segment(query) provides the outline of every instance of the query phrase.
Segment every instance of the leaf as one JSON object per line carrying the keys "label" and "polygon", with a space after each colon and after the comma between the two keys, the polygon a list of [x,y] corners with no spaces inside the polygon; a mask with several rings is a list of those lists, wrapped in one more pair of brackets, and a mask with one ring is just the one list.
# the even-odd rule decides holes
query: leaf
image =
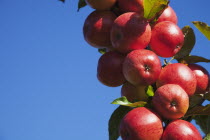
{"label": "leaf", "polygon": [[199,31],[209,40],[210,40],[210,25],[209,27],[206,23],[198,21],[194,21],[192,22]]}
{"label": "leaf", "polygon": [[203,57],[199,56],[191,55],[193,56],[187,56],[180,60],[179,62],[182,63],[187,63],[188,64],[201,62],[205,62],[209,63],[210,61],[210,59],[207,59]]}
{"label": "leaf", "polygon": [[204,94],[204,99],[208,100],[209,102],[210,100],[210,92],[206,92],[208,93]]}
{"label": "leaf", "polygon": [[98,52],[102,54],[105,54],[106,52],[106,48],[101,48],[103,49],[98,49]]}
{"label": "leaf", "polygon": [[147,95],[147,96],[151,97],[154,96],[154,91],[152,86],[150,85],[146,87],[145,92]]}
{"label": "leaf", "polygon": [[85,7],[87,5],[85,1],[86,0],[79,0],[78,5],[78,7],[77,11],[81,10],[79,9]]}
{"label": "leaf", "polygon": [[203,94],[194,94],[194,95],[190,97],[190,106],[189,107],[190,109],[198,105],[201,105],[203,103],[204,99],[203,95],[204,96]]}
{"label": "leaf", "polygon": [[203,116],[198,116],[194,117],[196,124],[200,126],[201,130],[206,134],[210,133],[210,116],[205,115]]}
{"label": "leaf", "polygon": [[147,103],[148,102],[141,101],[135,102],[133,103],[129,102],[125,96],[118,98],[114,100],[111,104],[116,104],[125,106],[134,107],[142,107],[146,105]]}
{"label": "leaf", "polygon": [[176,59],[178,61],[182,58],[186,57],[187,55],[188,57],[193,48],[195,44],[196,40],[195,35],[193,30],[190,26],[186,26],[182,28],[182,31],[185,37],[184,39],[184,43],[181,49],[174,57],[174,59]]}
{"label": "leaf", "polygon": [[147,19],[154,19],[159,12],[159,16],[160,15],[159,11],[160,12],[162,13],[164,9],[168,6],[169,0],[145,0],[143,1],[144,5],[144,17]]}
{"label": "leaf", "polygon": [[205,106],[197,106],[193,108],[188,110],[184,117],[194,116],[199,115],[210,115],[210,104],[209,104]]}
{"label": "leaf", "polygon": [[208,134],[207,135],[203,140],[210,140],[210,133]]}
{"label": "leaf", "polygon": [[119,129],[120,123],[123,117],[131,110],[132,110],[132,108],[124,106],[119,106],[112,114],[109,120],[108,126],[109,134],[109,140],[117,140],[119,136]]}

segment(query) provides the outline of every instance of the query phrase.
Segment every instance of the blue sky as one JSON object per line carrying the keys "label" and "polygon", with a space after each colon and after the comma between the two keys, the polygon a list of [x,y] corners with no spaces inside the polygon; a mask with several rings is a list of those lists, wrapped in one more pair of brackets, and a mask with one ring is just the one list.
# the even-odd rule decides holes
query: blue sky
{"label": "blue sky", "polygon": [[[107,124],[111,114],[117,106],[109,103],[120,96],[120,87],[114,88],[110,88],[103,85],[97,80],[96,74],[97,63],[100,55],[97,50],[89,46],[84,40],[82,30],[85,18],[93,11],[90,7],[86,7],[77,12],[77,0],[66,0],[65,4],[55,0],[0,0],[0,76],[0,140],[102,140],[108,140]],[[181,28],[186,25],[192,25],[190,21],[202,21],[210,24],[209,11],[210,0],[203,0],[199,2],[194,0],[173,0],[170,4],[177,14],[179,20],[178,24]],[[193,27],[197,38],[196,46],[191,54],[200,55],[209,58],[210,44],[206,38]],[[209,71],[210,71],[210,65],[205,63],[199,63]]]}

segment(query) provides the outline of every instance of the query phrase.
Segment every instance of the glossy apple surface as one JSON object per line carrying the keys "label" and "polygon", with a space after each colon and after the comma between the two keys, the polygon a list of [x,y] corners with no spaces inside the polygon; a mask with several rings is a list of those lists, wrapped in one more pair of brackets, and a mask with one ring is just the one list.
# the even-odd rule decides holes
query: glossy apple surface
{"label": "glossy apple surface", "polygon": [[168,6],[163,12],[158,19],[156,23],[162,22],[165,21],[170,21],[176,24],[177,24],[178,20],[177,16],[175,12],[172,8],[171,6]]}
{"label": "glossy apple surface", "polygon": [[137,12],[142,15],[143,15],[144,10],[143,7],[143,0],[118,0],[118,4],[120,9],[125,12]]}
{"label": "glossy apple surface", "polygon": [[113,5],[114,7],[114,3],[115,4],[117,0],[85,0],[85,1],[88,5],[94,9],[99,10],[109,10]]}
{"label": "glossy apple surface", "polygon": [[136,108],[127,113],[123,119],[122,120],[120,126],[120,134],[122,138],[122,140],[158,140],[161,138],[163,131],[163,127],[161,119],[152,111],[144,107],[138,107],[140,108]]}

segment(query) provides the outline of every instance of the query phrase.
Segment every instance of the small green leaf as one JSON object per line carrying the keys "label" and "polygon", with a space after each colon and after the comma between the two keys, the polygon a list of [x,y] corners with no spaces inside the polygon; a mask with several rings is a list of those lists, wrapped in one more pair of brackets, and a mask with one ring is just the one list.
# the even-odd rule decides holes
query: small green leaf
{"label": "small green leaf", "polygon": [[85,7],[87,5],[85,1],[86,0],[79,0],[78,5],[78,10],[77,11],[81,10],[79,9]]}
{"label": "small green leaf", "polygon": [[210,104],[209,104],[205,106],[197,106],[192,108],[188,110],[184,117],[194,116],[199,115],[210,115]]}
{"label": "small green leaf", "polygon": [[109,120],[108,126],[109,134],[109,140],[117,140],[119,136],[119,129],[120,123],[122,119],[128,112],[132,110],[132,108],[124,106],[119,106],[112,114]]}
{"label": "small green leaf", "polygon": [[135,102],[133,103],[129,102],[125,96],[118,98],[114,100],[111,104],[116,104],[125,106],[134,107],[142,107],[146,105],[147,103],[148,102],[141,101]]}
{"label": "small green leaf", "polygon": [[201,129],[205,134],[209,134],[210,132],[210,116],[204,115],[201,116],[200,114],[199,116],[195,116],[194,119],[197,125],[199,125]]}
{"label": "small green leaf", "polygon": [[210,25],[209,27],[206,23],[198,21],[194,21],[192,22],[199,31],[209,40],[210,40]]}
{"label": "small green leaf", "polygon": [[181,49],[174,57],[174,59],[176,59],[178,61],[183,58],[190,55],[190,53],[192,50],[195,44],[196,40],[195,35],[193,29],[189,26],[184,26],[186,27],[182,28],[182,31],[185,37],[184,39],[184,43]]}
{"label": "small green leaf", "polygon": [[145,92],[147,95],[147,96],[151,97],[154,96],[154,91],[152,86],[150,85],[146,87]]}
{"label": "small green leaf", "polygon": [[103,49],[98,49],[98,52],[102,54],[105,54],[106,52],[106,48],[101,48]]}
{"label": "small green leaf", "polygon": [[144,5],[144,17],[147,19],[154,19],[157,15],[161,16],[160,15],[159,11],[160,12],[162,13],[164,9],[168,6],[169,0],[145,0],[143,1]]}
{"label": "small green leaf", "polygon": [[204,100],[204,95],[202,94],[194,94],[194,95],[190,97],[190,106],[189,107],[190,109],[198,105],[200,106],[203,102]]}
{"label": "small green leaf", "polygon": [[193,63],[204,62],[209,63],[210,61],[210,59],[207,59],[203,57],[199,56],[191,55],[193,56],[187,56],[180,60],[179,62],[184,63],[190,64]]}
{"label": "small green leaf", "polygon": [[210,140],[210,133],[208,134],[207,135],[203,140]]}

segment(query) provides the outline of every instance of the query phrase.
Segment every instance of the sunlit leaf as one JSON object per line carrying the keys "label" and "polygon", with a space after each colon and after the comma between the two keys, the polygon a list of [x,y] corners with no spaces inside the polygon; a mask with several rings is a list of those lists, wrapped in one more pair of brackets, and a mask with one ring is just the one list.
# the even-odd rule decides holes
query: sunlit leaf
{"label": "sunlit leaf", "polygon": [[198,21],[194,21],[192,22],[199,31],[209,40],[210,40],[210,25],[209,27],[206,23]]}
{"label": "sunlit leaf", "polygon": [[152,86],[150,85],[148,86],[147,86],[145,90],[147,90],[144,92],[148,95],[146,96],[152,97],[150,96],[154,96],[154,91]]}
{"label": "sunlit leaf", "polygon": [[208,134],[207,135],[203,140],[210,140],[210,133]]}
{"label": "sunlit leaf", "polygon": [[133,103],[129,102],[125,96],[118,98],[114,100],[111,104],[116,104],[125,106],[134,107],[142,107],[146,105],[147,103],[148,102],[141,101],[135,102]]}
{"label": "sunlit leaf", "polygon": [[102,54],[105,54],[106,52],[106,48],[101,48],[103,49],[98,49],[98,52]]}
{"label": "sunlit leaf", "polygon": [[195,35],[193,29],[189,26],[184,26],[186,27],[182,28],[182,31],[185,37],[184,39],[184,43],[181,49],[174,57],[174,59],[177,59],[178,61],[182,58],[183,58],[187,56],[189,56],[189,55],[193,48],[195,44],[196,40]]}
{"label": "sunlit leaf", "polygon": [[132,108],[124,106],[119,106],[112,114],[109,120],[108,126],[109,134],[109,140],[117,140],[119,136],[119,129],[120,123],[123,117],[131,110],[132,110]]}

